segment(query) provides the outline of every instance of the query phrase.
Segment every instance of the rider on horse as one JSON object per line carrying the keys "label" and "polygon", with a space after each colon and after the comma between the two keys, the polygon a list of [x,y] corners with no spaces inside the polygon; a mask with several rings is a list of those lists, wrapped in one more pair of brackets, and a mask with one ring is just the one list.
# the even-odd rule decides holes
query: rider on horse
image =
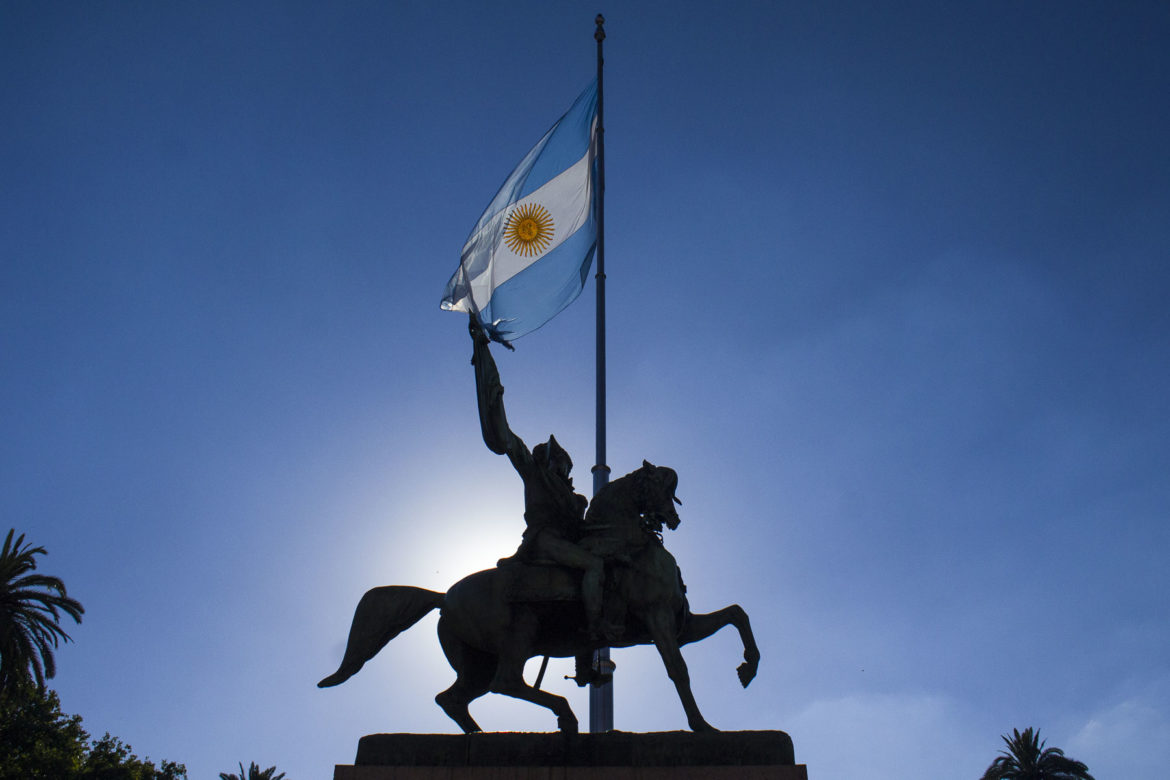
{"label": "rider on horse", "polygon": [[524,483],[526,529],[516,557],[524,563],[548,561],[582,571],[582,596],[590,634],[596,638],[615,639],[621,628],[602,621],[604,559],[578,546],[588,499],[574,491],[570,474],[573,461],[553,437],[530,450],[508,425],[503,404],[503,390],[497,368],[488,348],[489,339],[472,313],[468,327],[474,344],[473,357],[481,428],[485,443],[495,454],[506,454]]}

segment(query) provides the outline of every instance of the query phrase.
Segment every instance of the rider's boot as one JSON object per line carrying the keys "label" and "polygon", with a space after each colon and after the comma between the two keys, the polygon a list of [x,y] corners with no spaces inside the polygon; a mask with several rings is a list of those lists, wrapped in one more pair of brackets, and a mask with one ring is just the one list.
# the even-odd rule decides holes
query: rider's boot
{"label": "rider's boot", "polygon": [[603,619],[603,582],[604,570],[599,561],[596,566],[586,570],[582,582],[582,594],[587,620],[587,632],[590,640],[604,644],[617,641],[624,632],[624,626],[615,620]]}

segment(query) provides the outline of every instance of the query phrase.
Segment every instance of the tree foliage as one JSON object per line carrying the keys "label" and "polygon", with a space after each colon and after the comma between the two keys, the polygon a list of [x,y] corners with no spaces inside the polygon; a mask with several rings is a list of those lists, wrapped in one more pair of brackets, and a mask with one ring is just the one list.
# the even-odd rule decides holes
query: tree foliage
{"label": "tree foliage", "polygon": [[7,690],[0,698],[0,780],[183,780],[187,777],[185,765],[165,760],[158,766],[149,760],[137,758],[130,747],[108,733],[91,743],[80,716],[62,714],[56,692],[26,683]]}
{"label": "tree foliage", "polygon": [[276,766],[261,770],[255,762],[251,762],[249,769],[246,773],[241,762],[239,774],[231,773],[220,773],[221,780],[283,780],[285,773],[276,774]]}
{"label": "tree foliage", "polygon": [[25,680],[34,679],[39,687],[44,688],[44,679],[54,677],[56,672],[54,652],[61,640],[70,641],[70,636],[58,625],[63,612],[79,624],[85,609],[78,601],[68,596],[63,582],[57,577],[33,573],[36,568],[36,556],[47,554],[44,548],[25,545],[23,534],[14,539],[15,529],[10,529],[0,550],[0,694],[19,685]]}
{"label": "tree foliage", "polygon": [[93,743],[81,724],[81,716],[62,714],[56,693],[45,688],[45,679],[56,676],[54,652],[61,640],[71,641],[59,624],[63,613],[79,624],[85,608],[68,594],[60,578],[35,573],[37,555],[46,555],[44,548],[24,544],[23,534],[14,538],[16,529],[10,529],[0,550],[0,780],[181,780],[187,777],[184,765],[164,760],[158,768],[152,761],[137,758],[130,747],[108,733]]}
{"label": "tree foliage", "polygon": [[1045,743],[1039,739],[1039,732],[1029,727],[1022,733],[1015,729],[1010,739],[1007,735],[1001,736],[1008,749],[1000,754],[983,774],[981,780],[1094,780],[1084,763],[1067,758],[1060,748],[1045,748]]}

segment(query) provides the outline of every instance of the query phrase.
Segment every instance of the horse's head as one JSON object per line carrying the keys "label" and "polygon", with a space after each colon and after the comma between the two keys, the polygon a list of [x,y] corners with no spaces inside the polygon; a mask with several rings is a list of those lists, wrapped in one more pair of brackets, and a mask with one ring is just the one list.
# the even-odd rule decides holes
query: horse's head
{"label": "horse's head", "polygon": [[639,489],[639,510],[646,524],[653,530],[660,531],[663,524],[671,530],[675,530],[681,522],[674,505],[676,503],[681,505],[681,501],[675,496],[678,480],[677,474],[672,468],[655,466],[644,459],[642,468],[636,472]]}

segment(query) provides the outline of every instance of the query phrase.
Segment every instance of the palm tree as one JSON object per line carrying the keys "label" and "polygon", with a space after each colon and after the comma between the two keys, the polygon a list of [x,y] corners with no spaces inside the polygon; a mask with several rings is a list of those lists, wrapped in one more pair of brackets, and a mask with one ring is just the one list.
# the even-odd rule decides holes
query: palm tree
{"label": "palm tree", "polygon": [[983,774],[981,780],[1094,780],[1084,763],[1065,757],[1062,750],[1057,748],[1045,748],[1045,742],[1040,741],[1038,732],[1029,727],[1022,734],[1014,728],[1012,737],[1001,736],[1009,749],[1001,753]]}
{"label": "palm tree", "polygon": [[241,762],[239,775],[232,773],[220,773],[220,780],[281,780],[285,777],[285,773],[275,774],[276,770],[275,766],[269,768],[261,771],[255,762],[251,762],[249,769],[246,773]]}
{"label": "palm tree", "polygon": [[53,651],[61,640],[70,641],[70,637],[59,625],[62,611],[80,624],[84,609],[78,601],[68,596],[63,582],[57,577],[30,573],[36,569],[35,556],[47,554],[44,548],[24,545],[24,534],[13,540],[14,529],[10,529],[0,552],[0,694],[11,693],[34,678],[38,688],[44,688],[44,680],[55,676],[56,669]]}

